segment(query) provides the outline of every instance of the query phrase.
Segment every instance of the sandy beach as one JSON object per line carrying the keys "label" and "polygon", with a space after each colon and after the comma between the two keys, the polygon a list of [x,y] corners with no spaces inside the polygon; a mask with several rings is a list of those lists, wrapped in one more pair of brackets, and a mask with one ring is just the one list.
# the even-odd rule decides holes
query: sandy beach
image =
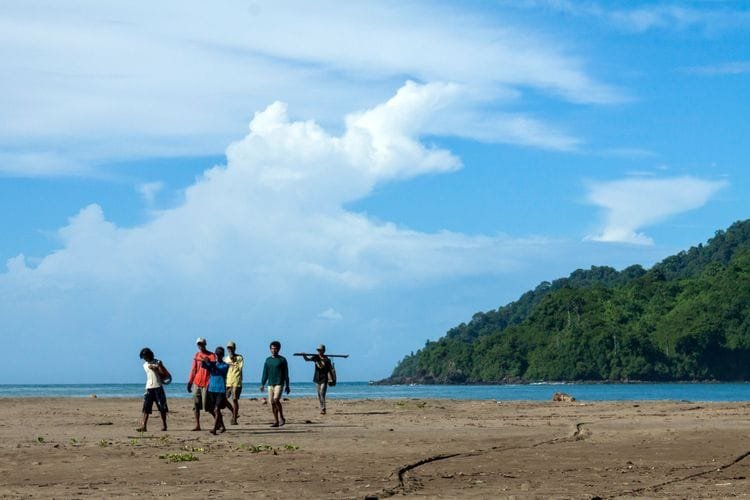
{"label": "sandy beach", "polygon": [[[172,398],[168,432],[161,432],[156,413],[146,434],[137,432],[141,400],[107,398],[1,399],[0,404],[0,498],[106,498],[128,496],[195,498],[248,497],[366,498],[404,496],[455,498],[530,498],[725,497],[750,494],[750,404],[740,403],[638,402],[601,403],[521,402],[423,400],[330,400],[328,415],[320,415],[312,398],[293,398],[285,403],[288,425],[279,429],[270,429],[271,413],[259,400],[242,399],[240,424],[218,436],[192,431],[191,400]],[[207,429],[211,421],[208,415],[202,418]]]}

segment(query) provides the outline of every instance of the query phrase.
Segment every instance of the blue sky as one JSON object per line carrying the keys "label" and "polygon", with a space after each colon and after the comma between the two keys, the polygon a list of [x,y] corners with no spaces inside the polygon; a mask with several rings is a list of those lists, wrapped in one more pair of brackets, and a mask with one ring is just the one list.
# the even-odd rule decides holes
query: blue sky
{"label": "blue sky", "polygon": [[[480,311],[498,308],[539,284],[594,265],[647,265],[710,238],[716,230],[748,217],[750,138],[750,8],[744,2],[537,2],[250,2],[129,4],[101,1],[6,1],[0,11],[0,220],[0,330],[9,352],[28,352],[37,361],[30,371],[25,356],[11,358],[8,383],[140,381],[139,349],[148,344],[180,380],[186,376],[196,336],[207,336],[210,347],[235,340],[248,359],[247,380],[256,380],[270,340],[281,339],[285,353],[312,349],[321,342],[352,357],[337,366],[342,381],[385,378],[399,359]],[[310,368],[294,359],[292,380],[309,380]]]}

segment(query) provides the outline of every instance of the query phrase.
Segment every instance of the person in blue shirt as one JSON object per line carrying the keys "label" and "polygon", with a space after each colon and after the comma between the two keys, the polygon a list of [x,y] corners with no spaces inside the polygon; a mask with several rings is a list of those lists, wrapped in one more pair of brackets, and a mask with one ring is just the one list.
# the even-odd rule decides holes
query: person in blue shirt
{"label": "person in blue shirt", "polygon": [[226,378],[229,365],[223,361],[224,357],[224,348],[220,346],[215,349],[215,356],[214,360],[202,360],[202,366],[208,370],[210,376],[207,394],[207,401],[206,410],[214,415],[214,427],[210,432],[215,435],[219,432],[224,432],[226,431],[221,410],[226,404]]}

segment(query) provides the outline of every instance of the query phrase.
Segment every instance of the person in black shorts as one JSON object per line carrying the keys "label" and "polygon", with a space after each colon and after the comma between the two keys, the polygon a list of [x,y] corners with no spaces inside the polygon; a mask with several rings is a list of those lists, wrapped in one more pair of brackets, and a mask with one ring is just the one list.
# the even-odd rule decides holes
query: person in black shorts
{"label": "person in black shorts", "polygon": [[140,351],[140,358],[144,360],[143,368],[146,374],[146,385],[142,410],[143,416],[142,425],[136,429],[139,432],[146,432],[148,419],[155,403],[160,414],[162,422],[162,431],[167,431],[167,417],[168,409],[166,395],[160,378],[158,372],[162,361],[155,359],[153,352],[147,346]]}
{"label": "person in black shorts", "polygon": [[224,348],[220,346],[215,349],[214,360],[202,360],[203,367],[208,370],[210,375],[207,394],[207,405],[206,410],[214,415],[214,424],[213,428],[210,432],[215,435],[219,432],[225,432],[226,428],[224,424],[221,409],[226,406],[226,377],[229,366],[224,360]]}

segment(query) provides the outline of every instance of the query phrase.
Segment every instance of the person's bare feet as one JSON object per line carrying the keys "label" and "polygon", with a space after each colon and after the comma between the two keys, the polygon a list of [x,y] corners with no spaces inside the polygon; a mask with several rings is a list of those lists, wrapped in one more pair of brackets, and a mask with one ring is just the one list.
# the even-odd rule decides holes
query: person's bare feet
{"label": "person's bare feet", "polygon": [[144,426],[140,426],[142,427],[135,428],[136,432],[147,432],[147,428]]}
{"label": "person's bare feet", "polygon": [[271,423],[270,427],[279,427],[279,423],[277,422],[276,422],[272,424]]}
{"label": "person's bare feet", "polygon": [[167,427],[165,426],[163,426],[161,430],[163,431],[167,431]]}
{"label": "person's bare feet", "polygon": [[192,429],[190,430],[195,431],[199,431],[202,429],[198,426],[197,426]]}
{"label": "person's bare feet", "polygon": [[215,435],[217,434],[216,430],[212,430],[214,429],[210,430],[209,433],[213,434],[211,435]]}
{"label": "person's bare feet", "polygon": [[280,427],[280,426],[284,426],[286,422],[285,419],[282,418],[280,421],[281,422],[277,425]]}

